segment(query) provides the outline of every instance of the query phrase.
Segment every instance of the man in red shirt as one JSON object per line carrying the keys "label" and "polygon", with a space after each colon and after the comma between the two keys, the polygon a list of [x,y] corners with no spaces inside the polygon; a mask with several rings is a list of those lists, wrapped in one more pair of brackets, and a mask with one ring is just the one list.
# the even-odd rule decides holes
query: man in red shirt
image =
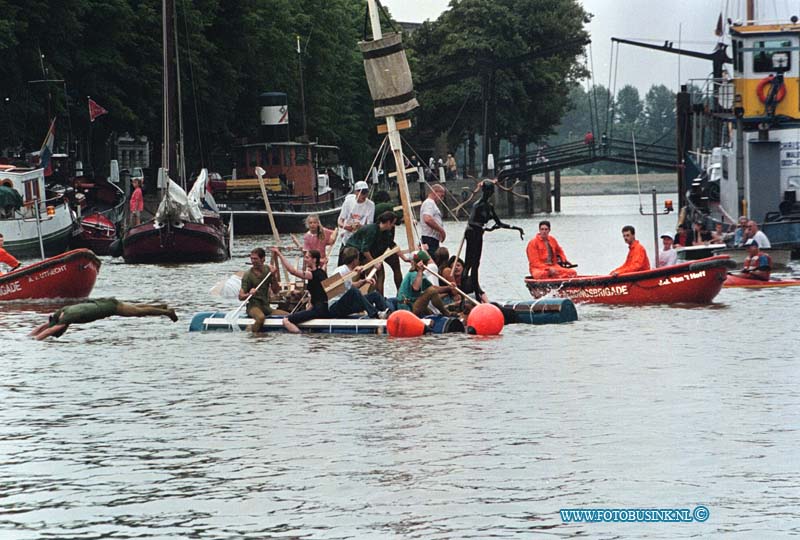
{"label": "man in red shirt", "polygon": [[[4,249],[3,250],[4,238],[0,232],[0,262],[5,264],[12,270],[13,270],[20,266],[19,261]],[[0,269],[0,275],[4,272]]]}
{"label": "man in red shirt", "polygon": [[539,222],[539,233],[528,244],[526,251],[529,263],[529,271],[532,278],[537,279],[560,278],[569,278],[577,276],[577,272],[570,268],[562,267],[559,262],[570,264],[563,250],[554,237],[550,235],[551,224],[547,220]]}
{"label": "man in red shirt", "polygon": [[627,224],[622,230],[623,238],[630,248],[625,263],[611,272],[611,276],[616,276],[629,273],[648,270],[650,269],[650,263],[645,249],[635,237],[635,228]]}

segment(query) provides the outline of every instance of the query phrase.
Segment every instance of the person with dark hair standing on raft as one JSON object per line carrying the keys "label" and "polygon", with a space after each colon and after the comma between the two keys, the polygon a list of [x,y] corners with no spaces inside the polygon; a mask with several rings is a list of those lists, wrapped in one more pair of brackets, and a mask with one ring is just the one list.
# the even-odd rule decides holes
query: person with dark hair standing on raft
{"label": "person with dark hair standing on raft", "polygon": [[[486,303],[488,299],[479,284],[479,268],[482,251],[484,232],[491,231],[501,228],[517,230],[520,234],[520,239],[524,238],[524,232],[521,228],[503,223],[499,219],[491,202],[495,187],[495,182],[490,180],[484,180],[481,185],[481,197],[472,207],[465,233],[466,249],[464,271],[462,280],[468,288],[463,291],[468,292],[474,292],[479,301]],[[487,228],[486,225],[491,219],[495,224]]]}

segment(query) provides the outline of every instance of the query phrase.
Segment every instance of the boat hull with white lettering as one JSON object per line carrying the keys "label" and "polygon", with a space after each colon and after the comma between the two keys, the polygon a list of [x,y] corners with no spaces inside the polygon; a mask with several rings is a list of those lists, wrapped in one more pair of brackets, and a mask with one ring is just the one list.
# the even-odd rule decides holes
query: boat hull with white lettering
{"label": "boat hull with white lettering", "polygon": [[728,256],[717,256],[676,265],[616,276],[580,276],[569,279],[525,279],[526,284],[533,297],[538,298],[551,293],[557,296],[569,298],[575,302],[633,305],[689,303],[690,304],[710,304],[720,291],[727,275],[727,269],[733,265]]}
{"label": "boat hull with white lettering", "polygon": [[88,297],[94,286],[101,263],[92,251],[85,249],[76,249],[18,269],[0,276],[0,301],[28,299],[77,298]]}

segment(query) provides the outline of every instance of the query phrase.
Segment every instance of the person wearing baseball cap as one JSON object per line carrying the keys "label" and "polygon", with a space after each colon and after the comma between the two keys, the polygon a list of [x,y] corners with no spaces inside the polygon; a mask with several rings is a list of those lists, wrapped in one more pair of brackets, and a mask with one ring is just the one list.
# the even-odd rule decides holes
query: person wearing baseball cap
{"label": "person wearing baseball cap", "polygon": [[769,281],[771,273],[771,259],[769,255],[761,251],[758,242],[755,238],[751,238],[746,241],[745,246],[747,249],[747,256],[745,260],[743,269],[740,273],[734,274],[738,277],[762,281]]}
{"label": "person wearing baseball cap", "polygon": [[658,267],[663,267],[677,264],[677,253],[673,246],[673,238],[669,233],[664,233],[659,236],[662,239],[663,247],[658,253],[658,262],[657,260]]}
{"label": "person wearing baseball cap", "polygon": [[[338,225],[340,228],[340,235],[342,242],[342,248],[346,245],[347,241],[353,233],[361,227],[374,222],[375,203],[368,198],[369,188],[368,184],[364,181],[360,181],[355,183],[353,192],[346,197],[341,209],[338,219]],[[342,264],[341,260],[342,256],[340,250],[338,267]]]}
{"label": "person wearing baseball cap", "polygon": [[431,303],[441,313],[448,313],[439,293],[447,292],[453,295],[457,294],[452,286],[434,286],[425,275],[425,269],[430,259],[429,253],[421,249],[413,256],[412,267],[403,280],[397,294],[397,309],[412,311],[416,315],[420,317],[432,314],[427,306]]}

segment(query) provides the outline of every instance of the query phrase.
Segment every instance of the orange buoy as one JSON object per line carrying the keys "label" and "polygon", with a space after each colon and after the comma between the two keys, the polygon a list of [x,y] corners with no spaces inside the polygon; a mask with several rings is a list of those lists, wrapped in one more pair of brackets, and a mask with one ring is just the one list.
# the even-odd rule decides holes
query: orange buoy
{"label": "orange buoy", "polygon": [[[775,78],[775,75],[769,75],[759,82],[756,88],[756,92],[757,96],[762,103],[766,103],[772,83]],[[778,102],[782,101],[786,94],[786,86],[782,81],[776,93],[775,99]]]}
{"label": "orange buoy", "polygon": [[502,311],[497,307],[491,304],[484,303],[474,307],[469,314],[467,322],[469,333],[480,335],[498,335],[502,331],[504,324],[504,317]]}
{"label": "orange buoy", "polygon": [[417,337],[423,335],[425,331],[425,323],[411,311],[401,310],[397,310],[392,313],[387,320],[387,330],[390,335],[394,337]]}

